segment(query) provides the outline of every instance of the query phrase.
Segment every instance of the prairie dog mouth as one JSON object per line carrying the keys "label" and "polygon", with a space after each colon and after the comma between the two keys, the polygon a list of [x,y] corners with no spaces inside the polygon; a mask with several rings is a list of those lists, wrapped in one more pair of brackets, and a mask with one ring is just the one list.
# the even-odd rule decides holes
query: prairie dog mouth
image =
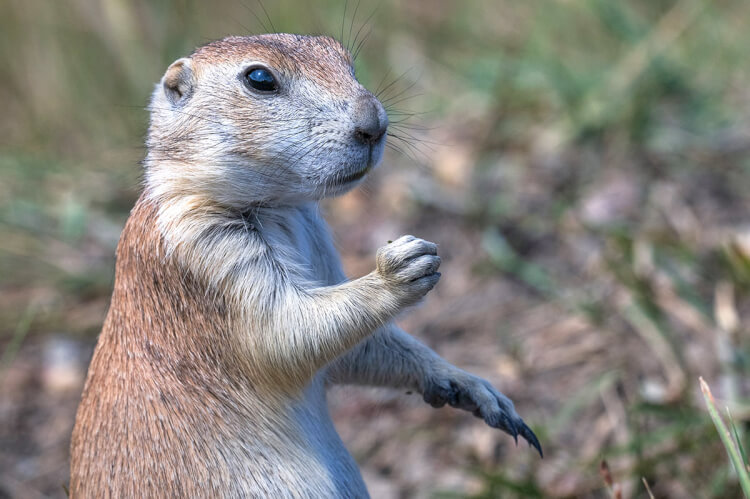
{"label": "prairie dog mouth", "polygon": [[336,185],[343,185],[357,181],[361,179],[372,169],[372,165],[367,165],[365,168],[357,172],[341,177],[335,176],[331,183],[331,184]]}

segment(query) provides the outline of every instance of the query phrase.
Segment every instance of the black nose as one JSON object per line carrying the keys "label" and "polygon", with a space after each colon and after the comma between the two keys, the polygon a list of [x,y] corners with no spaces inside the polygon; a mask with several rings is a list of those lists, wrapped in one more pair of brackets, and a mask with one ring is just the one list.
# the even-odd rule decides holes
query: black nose
{"label": "black nose", "polygon": [[354,134],[354,138],[359,142],[366,145],[372,145],[382,138],[387,129],[388,123],[387,115],[381,103],[374,97],[368,94],[358,98],[353,108]]}

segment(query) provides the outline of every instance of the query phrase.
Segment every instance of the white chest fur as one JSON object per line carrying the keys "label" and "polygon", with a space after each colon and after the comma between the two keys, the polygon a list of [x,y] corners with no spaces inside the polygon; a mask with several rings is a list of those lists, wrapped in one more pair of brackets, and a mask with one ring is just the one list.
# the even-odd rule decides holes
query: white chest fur
{"label": "white chest fur", "polygon": [[296,207],[265,209],[261,208],[252,213],[248,220],[261,238],[274,254],[278,262],[292,275],[313,285],[329,285],[339,283],[343,278],[337,253],[333,246],[327,226],[315,205],[309,204]]}

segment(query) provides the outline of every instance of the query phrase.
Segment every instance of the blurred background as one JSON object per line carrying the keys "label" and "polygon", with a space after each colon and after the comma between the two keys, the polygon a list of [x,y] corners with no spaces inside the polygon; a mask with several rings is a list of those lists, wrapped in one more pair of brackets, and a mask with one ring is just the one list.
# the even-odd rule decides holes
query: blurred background
{"label": "blurred background", "polygon": [[331,34],[358,48],[357,77],[386,103],[394,126],[384,164],[359,190],[324,204],[349,275],[369,273],[376,248],[406,232],[440,243],[444,278],[422,306],[403,318],[402,325],[453,363],[489,379],[512,399],[544,444],[545,460],[464,412],[426,407],[419,396],[374,389],[338,388],[331,395],[332,410],[341,436],[360,464],[373,497],[610,497],[599,463],[606,458],[612,479],[627,497],[648,497],[644,479],[656,497],[735,497],[741,493],[698,390],[698,375],[709,381],[720,406],[729,406],[741,441],[750,418],[748,322],[750,318],[750,67],[750,3],[743,0],[526,0],[315,1],[267,0],[264,8],[255,0],[204,2],[185,0],[2,0],[0,10],[0,497],[63,497],[68,475],[69,437],[88,362],[110,299],[117,237],[139,192],[148,95],[169,63],[207,41],[229,35],[281,31]]}

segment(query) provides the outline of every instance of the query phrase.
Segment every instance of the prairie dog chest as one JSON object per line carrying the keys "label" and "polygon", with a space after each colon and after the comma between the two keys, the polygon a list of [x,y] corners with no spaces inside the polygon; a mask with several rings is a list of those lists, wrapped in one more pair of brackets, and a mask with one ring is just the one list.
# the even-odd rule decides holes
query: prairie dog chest
{"label": "prairie dog chest", "polygon": [[327,226],[315,206],[304,205],[300,207],[278,208],[257,211],[253,222],[255,228],[271,249],[279,262],[287,271],[307,280],[319,283],[321,285],[334,284],[336,271],[340,266],[337,253],[333,247]]}

